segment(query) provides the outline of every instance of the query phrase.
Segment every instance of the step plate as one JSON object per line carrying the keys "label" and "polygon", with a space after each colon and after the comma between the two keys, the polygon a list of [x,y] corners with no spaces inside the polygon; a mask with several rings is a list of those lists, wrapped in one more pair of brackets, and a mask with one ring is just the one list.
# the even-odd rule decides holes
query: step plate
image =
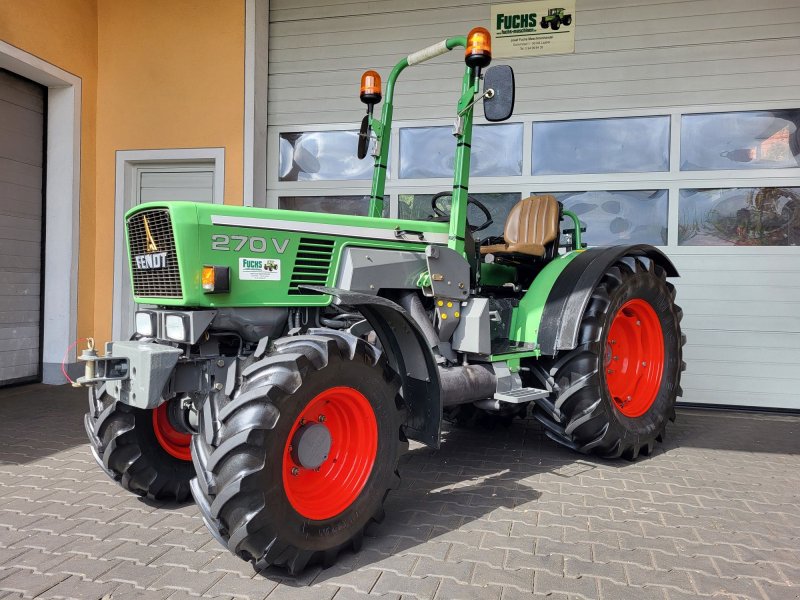
{"label": "step plate", "polygon": [[539,398],[547,397],[550,393],[546,390],[535,388],[521,388],[504,392],[496,392],[494,395],[494,399],[502,402],[513,403],[515,404],[533,401]]}

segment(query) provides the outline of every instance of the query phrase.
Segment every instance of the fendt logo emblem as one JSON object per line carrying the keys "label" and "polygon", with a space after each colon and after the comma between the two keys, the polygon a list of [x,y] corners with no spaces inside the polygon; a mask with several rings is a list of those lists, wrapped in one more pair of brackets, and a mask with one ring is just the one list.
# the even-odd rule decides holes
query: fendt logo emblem
{"label": "fendt logo emblem", "polygon": [[148,270],[161,269],[167,267],[167,252],[158,252],[134,256],[137,268],[143,270]]}
{"label": "fendt logo emblem", "polygon": [[143,222],[145,227],[146,239],[146,252],[151,253],[158,252],[158,248],[150,230],[149,223],[146,216],[143,216]]}
{"label": "fendt logo emblem", "polygon": [[146,254],[134,256],[134,260],[138,269],[143,270],[152,270],[165,268],[167,265],[167,252],[160,252],[149,227],[149,223],[146,216],[143,216],[143,222],[145,230],[146,240]]}

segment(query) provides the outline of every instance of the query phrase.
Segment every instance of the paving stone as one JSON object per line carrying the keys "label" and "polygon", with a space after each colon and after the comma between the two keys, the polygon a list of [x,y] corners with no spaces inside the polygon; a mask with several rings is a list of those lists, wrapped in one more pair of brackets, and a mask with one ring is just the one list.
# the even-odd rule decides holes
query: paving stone
{"label": "paving stone", "polygon": [[[49,403],[40,420],[15,420],[21,438],[47,440],[39,447],[11,440],[0,448],[0,596],[96,599],[111,591],[114,599],[255,598],[329,600],[384,598],[388,600],[452,599],[523,600],[538,599],[684,600],[708,597],[769,600],[800,597],[800,522],[800,456],[796,451],[798,418],[681,411],[665,447],[649,459],[632,463],[582,458],[549,442],[535,421],[517,421],[507,430],[489,432],[469,429],[446,430],[446,443],[436,452],[415,443],[401,461],[402,488],[389,496],[386,522],[375,529],[360,553],[343,552],[335,566],[324,570],[314,565],[296,578],[277,568],[257,575],[247,563],[226,552],[205,530],[196,507],[144,502],[106,478],[88,452],[81,421],[86,399],[83,394]],[[19,387],[12,396],[0,389],[0,424],[8,424],[10,411],[29,414],[33,399]],[[750,439],[770,439],[773,452],[763,453]]]}
{"label": "paving stone", "polygon": [[412,595],[417,598],[422,599],[432,599],[442,580],[435,577],[422,577],[400,576],[394,573],[388,572],[382,572],[372,590],[377,593],[395,593]]}
{"label": "paving stone", "polygon": [[114,567],[116,563],[112,561],[92,558],[80,555],[70,554],[66,554],[66,559],[50,571],[81,577],[79,578],[94,580],[101,576]]}
{"label": "paving stone", "polygon": [[113,593],[119,586],[117,582],[105,583],[100,583],[93,581],[88,581],[79,576],[70,576],[38,596],[39,598],[66,599],[84,599],[99,600],[109,595],[114,598],[122,598],[122,595]]}
{"label": "paving stone", "polygon": [[224,575],[221,573],[202,573],[188,570],[184,568],[172,567],[160,577],[148,585],[148,588],[157,591],[163,589],[182,590],[194,595],[201,595],[215,584]]}
{"label": "paving stone", "polygon": [[484,564],[477,564],[473,574],[473,578],[472,582],[484,585],[498,585],[503,587],[510,586],[523,591],[533,592],[534,573],[534,569],[498,569],[490,567]]}
{"label": "paving stone", "polygon": [[62,574],[36,573],[26,569],[15,569],[10,571],[10,574],[0,579],[0,590],[9,592],[13,592],[22,594],[26,597],[35,597],[40,595],[59,584],[63,580],[67,579],[70,575]]}
{"label": "paving stone", "polygon": [[204,596],[210,596],[219,595],[227,597],[243,598],[249,600],[260,600],[267,597],[279,584],[262,577],[246,578],[230,573],[226,573],[208,589]]}

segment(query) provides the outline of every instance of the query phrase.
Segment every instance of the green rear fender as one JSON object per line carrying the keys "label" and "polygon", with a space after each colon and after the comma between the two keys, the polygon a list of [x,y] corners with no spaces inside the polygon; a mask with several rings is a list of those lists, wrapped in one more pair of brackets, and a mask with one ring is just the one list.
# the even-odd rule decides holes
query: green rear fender
{"label": "green rear fender", "polygon": [[577,250],[560,256],[552,261],[541,271],[523,297],[513,313],[509,337],[513,341],[530,344],[537,346],[543,311],[553,286],[568,264],[583,251]]}

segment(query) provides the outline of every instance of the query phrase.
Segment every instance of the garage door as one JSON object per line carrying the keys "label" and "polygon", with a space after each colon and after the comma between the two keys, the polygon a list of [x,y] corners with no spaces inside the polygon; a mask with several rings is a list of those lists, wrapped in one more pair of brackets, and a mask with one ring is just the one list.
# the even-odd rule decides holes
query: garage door
{"label": "garage door", "polygon": [[[756,10],[745,0],[598,2],[579,2],[574,19],[575,53],[494,61],[514,67],[517,86],[515,115],[507,122],[488,126],[480,115],[473,137],[470,192],[491,209],[495,224],[485,235],[498,234],[511,205],[530,193],[552,193],[586,223],[589,245],[645,242],[661,247],[675,262],[682,275],[676,282],[687,338],[683,402],[800,409],[800,174],[800,38],[797,34],[800,10],[797,0],[773,0]],[[270,1],[267,203],[285,208],[363,213],[370,184],[371,161],[355,158],[357,127],[365,108],[358,100],[358,78],[364,69],[377,69],[385,78],[398,58],[450,35],[462,35],[476,25],[494,28],[489,21],[491,0],[410,0],[406,3],[299,0]],[[392,216],[424,219],[429,214],[431,194],[451,187],[454,146],[451,130],[464,53],[454,52],[403,72],[398,81],[386,192]]]}
{"label": "garage door", "polygon": [[36,380],[40,377],[40,365],[42,229],[42,190],[43,176],[45,88],[0,69],[0,386]]}

